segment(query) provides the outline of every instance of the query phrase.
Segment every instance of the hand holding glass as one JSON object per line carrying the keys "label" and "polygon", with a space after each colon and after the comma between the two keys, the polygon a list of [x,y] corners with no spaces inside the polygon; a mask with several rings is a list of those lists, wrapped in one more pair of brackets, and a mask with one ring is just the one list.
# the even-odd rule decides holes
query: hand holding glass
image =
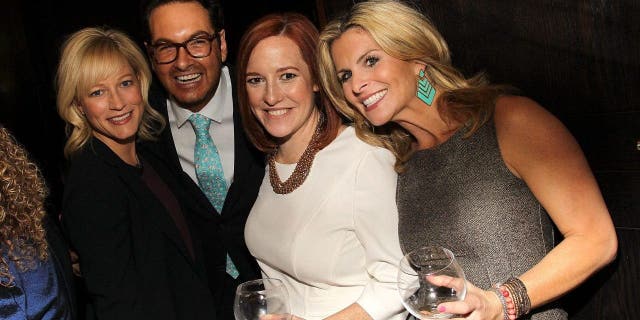
{"label": "hand holding glass", "polygon": [[254,280],[242,283],[237,287],[234,304],[234,315],[236,320],[291,320],[291,310],[290,310],[288,293],[284,285],[281,280],[272,278],[266,278],[264,279]]}
{"label": "hand holding glass", "polygon": [[448,249],[438,246],[428,246],[411,251],[402,258],[399,265],[398,278],[398,288],[403,305],[412,315],[419,319],[440,319],[451,318],[455,314],[440,313],[437,308],[438,304],[445,302],[463,300],[466,294],[466,284],[464,272],[456,260],[453,253]]}

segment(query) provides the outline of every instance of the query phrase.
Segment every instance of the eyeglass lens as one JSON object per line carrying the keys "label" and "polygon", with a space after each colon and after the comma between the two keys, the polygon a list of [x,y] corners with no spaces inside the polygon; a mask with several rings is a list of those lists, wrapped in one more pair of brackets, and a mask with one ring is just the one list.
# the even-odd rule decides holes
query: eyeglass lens
{"label": "eyeglass lens", "polygon": [[195,58],[200,58],[207,57],[211,52],[211,42],[215,37],[208,38],[206,37],[200,37],[191,39],[182,43],[164,43],[154,46],[154,57],[158,63],[169,63],[173,61],[177,58],[178,52],[180,47],[184,47],[189,55]]}

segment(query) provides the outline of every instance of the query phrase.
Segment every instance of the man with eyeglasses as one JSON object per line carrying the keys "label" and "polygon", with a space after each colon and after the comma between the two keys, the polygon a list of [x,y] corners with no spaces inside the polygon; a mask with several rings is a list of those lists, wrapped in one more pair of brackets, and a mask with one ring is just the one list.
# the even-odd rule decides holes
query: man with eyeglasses
{"label": "man with eyeglasses", "polygon": [[247,249],[244,240],[244,227],[246,219],[255,200],[264,175],[263,157],[247,140],[241,125],[240,115],[235,106],[234,81],[229,66],[225,65],[228,53],[221,7],[218,0],[152,0],[142,4],[146,35],[145,45],[156,77],[149,94],[149,104],[168,118],[168,123],[159,141],[144,145],[175,171],[181,186],[192,198],[181,200],[195,247],[201,248],[202,255],[195,260],[203,259],[206,272],[206,281],[211,291],[218,319],[233,319],[233,302],[235,290],[239,283],[261,277],[256,262]]}

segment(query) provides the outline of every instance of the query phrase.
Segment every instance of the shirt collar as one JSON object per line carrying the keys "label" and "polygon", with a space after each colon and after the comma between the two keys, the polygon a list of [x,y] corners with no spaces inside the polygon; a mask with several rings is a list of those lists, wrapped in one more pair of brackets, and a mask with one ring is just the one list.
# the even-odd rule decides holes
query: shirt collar
{"label": "shirt collar", "polygon": [[[231,93],[231,83],[228,66],[223,66],[221,72],[221,76],[218,87],[213,97],[198,113],[218,123],[221,123],[224,115],[224,109],[225,101],[230,100],[226,97]],[[180,107],[176,101],[170,97],[168,99],[169,112],[173,112],[174,118],[176,119],[176,123],[179,128],[185,124],[193,113],[188,109]]]}

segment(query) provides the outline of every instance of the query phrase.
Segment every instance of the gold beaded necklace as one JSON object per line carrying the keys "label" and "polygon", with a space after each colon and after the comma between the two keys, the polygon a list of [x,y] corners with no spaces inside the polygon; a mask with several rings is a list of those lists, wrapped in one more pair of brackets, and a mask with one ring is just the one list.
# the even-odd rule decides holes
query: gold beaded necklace
{"label": "gold beaded necklace", "polygon": [[275,157],[277,152],[277,149],[268,156],[269,174],[270,182],[274,192],[278,194],[286,194],[290,193],[299,187],[304,182],[308,175],[316,154],[320,150],[317,143],[320,136],[324,118],[322,114],[321,114],[314,133],[308,145],[296,165],[293,172],[288,179],[283,182],[281,181],[276,169]]}

